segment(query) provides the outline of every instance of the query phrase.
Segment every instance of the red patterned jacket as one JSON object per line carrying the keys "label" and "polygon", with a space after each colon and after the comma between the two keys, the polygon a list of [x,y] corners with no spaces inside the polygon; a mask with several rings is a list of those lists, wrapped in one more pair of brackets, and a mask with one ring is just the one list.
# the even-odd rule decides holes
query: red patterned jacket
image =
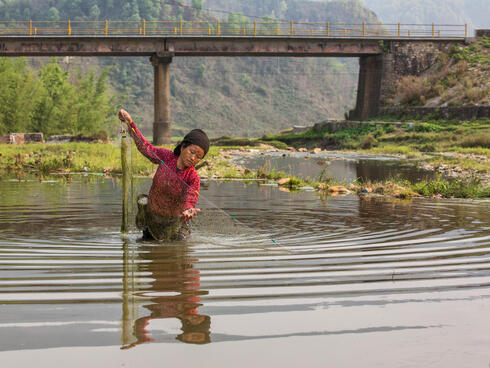
{"label": "red patterned jacket", "polygon": [[199,196],[200,178],[194,167],[189,167],[183,170],[177,169],[177,161],[179,156],[175,155],[171,150],[155,147],[148,142],[133,122],[129,124],[129,133],[133,138],[139,151],[152,162],[159,165],[154,177],[148,196],[148,205],[151,212],[163,216],[180,216],[182,211],[195,207]]}

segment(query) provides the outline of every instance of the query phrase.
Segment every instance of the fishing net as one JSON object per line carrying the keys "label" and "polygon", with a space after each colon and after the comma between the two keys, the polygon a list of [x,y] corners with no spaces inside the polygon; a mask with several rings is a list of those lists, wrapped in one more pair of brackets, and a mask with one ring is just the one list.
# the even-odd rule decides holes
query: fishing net
{"label": "fishing net", "polygon": [[[168,242],[174,240],[204,240],[208,243],[222,245],[226,244],[236,246],[254,245],[271,246],[278,243],[275,239],[248,226],[235,217],[217,206],[200,193],[197,206],[201,211],[189,221],[184,221],[182,217],[184,210],[183,204],[186,203],[186,197],[192,194],[194,190],[162,161],[159,166],[158,201],[158,214],[150,208],[148,197],[144,195],[138,196],[138,214],[136,224],[139,229],[148,231],[155,240]],[[191,229],[193,235],[190,239]]]}
{"label": "fishing net", "polygon": [[[222,245],[271,247],[278,246],[277,241],[269,234],[262,233],[255,229],[248,226],[235,217],[212,203],[199,193],[199,188],[194,188],[188,185],[177,173],[176,163],[169,158],[169,162],[164,161],[158,156],[166,153],[159,152],[147,142],[141,140],[136,143],[140,151],[154,163],[158,165],[150,191],[151,195],[140,194],[137,198],[137,213],[135,223],[138,229],[142,230],[144,238],[156,240],[162,242],[169,242],[189,239],[192,230],[194,240],[205,240],[207,244],[212,243]],[[121,154],[132,151],[130,138],[126,131],[122,129]],[[131,175],[131,154],[128,159],[123,159],[123,178]],[[190,207],[194,207],[194,203],[198,199],[196,207],[201,209],[198,214],[190,219],[186,218]],[[129,185],[126,178],[123,182],[123,189]],[[131,209],[130,205],[126,203],[126,208]],[[128,198],[127,190],[123,195]]]}

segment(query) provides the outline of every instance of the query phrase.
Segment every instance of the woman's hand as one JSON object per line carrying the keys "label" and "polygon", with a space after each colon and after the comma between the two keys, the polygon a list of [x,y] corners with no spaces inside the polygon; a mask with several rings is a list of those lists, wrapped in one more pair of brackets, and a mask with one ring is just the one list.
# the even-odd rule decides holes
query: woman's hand
{"label": "woman's hand", "polygon": [[200,209],[196,208],[191,208],[182,212],[182,218],[185,222],[186,221],[195,216],[200,212]]}
{"label": "woman's hand", "polygon": [[132,119],[129,113],[126,111],[122,109],[121,109],[118,114],[118,118],[123,122],[124,122],[129,125],[131,122],[132,124]]}

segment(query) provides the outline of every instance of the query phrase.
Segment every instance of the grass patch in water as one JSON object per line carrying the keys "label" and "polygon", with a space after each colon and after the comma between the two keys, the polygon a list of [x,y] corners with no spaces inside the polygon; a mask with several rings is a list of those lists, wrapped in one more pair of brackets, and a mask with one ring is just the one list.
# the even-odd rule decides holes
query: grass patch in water
{"label": "grass patch in water", "polygon": [[451,156],[433,155],[424,159],[436,168],[447,166],[449,168],[458,169],[458,168],[476,173],[487,173],[490,168],[490,163],[487,161],[480,161],[473,159],[468,158],[464,156],[463,157],[457,156]]}
{"label": "grass patch in water", "polygon": [[263,166],[258,168],[255,174],[256,178],[263,179],[267,179],[276,180],[280,179],[288,177],[287,176],[287,174],[283,172],[279,171],[274,168],[271,168],[269,163],[267,163]]}
{"label": "grass patch in water", "polygon": [[227,147],[232,147],[230,146],[239,147],[247,146],[250,147],[256,147],[265,144],[273,146],[279,149],[286,149],[289,147],[284,142],[276,140],[267,140],[267,141],[262,138],[244,138],[225,136],[220,137],[211,140],[211,144],[216,146]]}
{"label": "grass patch in water", "polygon": [[424,196],[439,196],[447,198],[483,198],[490,197],[490,186],[482,187],[481,185],[481,181],[475,178],[468,179],[456,179],[451,181],[440,179],[429,181],[424,181],[414,184],[411,186],[414,191]]}
{"label": "grass patch in water", "polygon": [[369,181],[361,182],[354,182],[350,187],[359,194],[377,193],[403,199],[407,199],[419,196],[446,198],[468,198],[473,199],[490,197],[490,186],[482,186],[481,182],[478,178],[446,180],[439,176],[432,180],[424,180],[416,183],[412,183],[406,180],[390,179],[385,181],[373,182]]}

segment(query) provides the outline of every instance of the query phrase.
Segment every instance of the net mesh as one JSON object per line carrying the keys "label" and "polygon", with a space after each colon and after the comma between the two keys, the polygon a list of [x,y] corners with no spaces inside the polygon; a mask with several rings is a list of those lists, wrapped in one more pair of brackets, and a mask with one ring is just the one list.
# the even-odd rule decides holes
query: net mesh
{"label": "net mesh", "polygon": [[[146,155],[151,157],[151,161],[158,162],[158,167],[151,190],[152,197],[141,194],[134,200],[131,189],[130,202],[136,205],[137,212],[135,216],[131,214],[127,217],[135,218],[136,227],[143,231],[143,237],[149,240],[153,239],[162,242],[167,242],[185,240],[205,240],[206,243],[224,246],[242,247],[240,246],[253,247],[276,248],[279,244],[273,237],[248,226],[235,217],[217,206],[182,180],[170,166],[158,157],[156,153],[146,150]],[[197,206],[201,211],[191,219],[186,221],[183,215],[188,196],[195,196],[196,192],[199,197]],[[135,154],[135,145],[130,143],[128,165],[128,172],[132,176],[132,158]]]}

